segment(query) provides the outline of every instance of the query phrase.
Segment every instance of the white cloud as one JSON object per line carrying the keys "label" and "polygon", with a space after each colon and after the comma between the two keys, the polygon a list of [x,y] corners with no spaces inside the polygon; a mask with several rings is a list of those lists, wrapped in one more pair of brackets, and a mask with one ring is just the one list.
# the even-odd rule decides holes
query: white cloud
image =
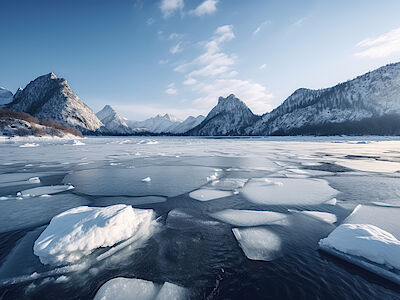
{"label": "white cloud", "polygon": [[304,23],[309,17],[310,16],[306,16],[304,17],[303,17],[295,21],[292,25],[294,27],[301,27]]}
{"label": "white cloud", "polygon": [[181,42],[178,43],[170,48],[170,53],[172,54],[176,54],[182,52]]}
{"label": "white cloud", "polygon": [[176,33],[171,33],[168,38],[170,40],[183,38],[181,37],[184,35]]}
{"label": "white cloud", "polygon": [[363,40],[357,44],[357,48],[362,48],[364,49],[354,54],[359,57],[370,58],[384,58],[389,56],[393,54],[400,54],[400,28],[396,28],[375,38],[368,38]]}
{"label": "white cloud", "polygon": [[203,2],[193,10],[190,11],[190,13],[197,16],[210,15],[216,12],[217,9],[216,6],[218,2],[218,0],[206,0]]}
{"label": "white cloud", "polygon": [[197,80],[191,77],[189,77],[182,83],[185,85],[192,85],[197,83]]}
{"label": "white cloud", "polygon": [[170,61],[161,59],[160,61],[159,59],[159,64],[163,65],[168,63]]}
{"label": "white cloud", "polygon": [[199,108],[199,110],[210,110],[216,103],[219,96],[226,96],[233,93],[244,101],[256,113],[264,113],[272,108],[269,102],[272,96],[265,87],[258,83],[252,81],[235,78],[238,74],[234,67],[237,57],[222,50],[223,44],[235,38],[232,25],[225,25],[217,28],[210,39],[202,43],[204,51],[199,56],[188,62],[177,66],[174,70],[185,74],[184,86],[199,96],[194,101],[194,106]]}
{"label": "white cloud", "polygon": [[259,67],[260,70],[264,70],[267,66],[265,63],[263,64]]}
{"label": "white cloud", "polygon": [[150,25],[154,24],[155,20],[154,19],[150,17],[151,18],[148,18],[146,22],[148,24],[146,25]]}
{"label": "white cloud", "polygon": [[160,7],[162,13],[164,18],[167,18],[172,16],[178,11],[182,11],[182,10],[184,6],[184,1],[182,0],[161,0]]}
{"label": "white cloud", "polygon": [[260,32],[263,27],[269,24],[271,24],[271,21],[267,20],[265,21],[258,26],[253,32],[253,33],[251,34],[256,35]]}
{"label": "white cloud", "polygon": [[175,85],[176,84],[172,83],[168,85],[166,91],[165,89],[165,93],[169,95],[173,95],[177,94],[177,88],[176,90]]}

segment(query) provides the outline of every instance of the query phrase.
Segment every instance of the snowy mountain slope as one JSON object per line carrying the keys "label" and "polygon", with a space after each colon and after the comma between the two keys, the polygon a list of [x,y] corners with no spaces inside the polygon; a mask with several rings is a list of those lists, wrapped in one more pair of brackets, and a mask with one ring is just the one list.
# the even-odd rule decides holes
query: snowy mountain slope
{"label": "snowy mountain slope", "polygon": [[0,86],[0,106],[7,104],[11,102],[13,98],[13,93],[8,90]]}
{"label": "snowy mountain slope", "polygon": [[130,122],[128,123],[131,128],[136,130],[141,129],[147,129],[147,131],[154,133],[165,133],[169,132],[169,128],[174,128],[174,126],[178,126],[182,121],[170,114],[166,114],[162,116],[157,114],[157,116],[144,120],[145,121]]}
{"label": "snowy mountain slope", "polygon": [[225,98],[219,96],[218,104],[214,107],[203,121],[197,126],[186,133],[189,135],[211,136],[228,135],[243,135],[246,128],[254,124],[260,117],[253,114],[249,108],[240,100],[232,94]]}
{"label": "snowy mountain slope", "polygon": [[200,124],[205,118],[205,116],[201,115],[200,115],[196,117],[192,116],[190,116],[187,118],[182,122],[176,125],[173,125],[173,128],[168,128],[168,132],[174,134],[181,134],[186,132]]}
{"label": "snowy mountain slope", "polygon": [[125,119],[116,112],[110,105],[106,105],[103,109],[96,114],[96,115],[99,119],[104,125],[105,129],[105,131],[111,134],[129,134],[133,132],[126,122],[126,119]]}
{"label": "snowy mountain slope", "polygon": [[[386,65],[376,70],[369,72],[354,79],[337,85],[333,87],[319,90],[298,89],[278,107],[270,113],[265,114],[262,118],[251,127],[246,130],[246,134],[255,135],[288,134],[367,134],[365,126],[374,123],[380,123],[375,127],[388,127],[387,131],[397,123],[395,115],[400,117],[400,63]],[[385,124],[385,115],[390,123]],[[392,134],[395,132],[388,132],[380,134]]]}
{"label": "snowy mountain slope", "polygon": [[57,78],[53,72],[39,77],[29,83],[22,91],[18,91],[14,97],[12,102],[7,107],[16,111],[26,112],[41,120],[46,120],[50,119],[60,123],[74,127],[84,132],[92,132],[97,130],[103,125],[94,113],[70,88],[66,80],[62,78]]}

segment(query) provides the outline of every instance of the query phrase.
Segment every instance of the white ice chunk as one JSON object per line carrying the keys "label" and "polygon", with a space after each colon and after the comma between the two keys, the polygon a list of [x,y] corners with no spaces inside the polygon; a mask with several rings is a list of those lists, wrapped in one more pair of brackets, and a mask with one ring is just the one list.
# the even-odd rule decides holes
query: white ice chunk
{"label": "white ice chunk", "polygon": [[283,225],[287,220],[287,215],[282,213],[267,211],[241,210],[227,209],[215,213],[209,214],[214,218],[223,222],[236,226],[255,226],[273,224],[278,224]]}
{"label": "white ice chunk", "polygon": [[103,284],[95,295],[94,300],[123,300],[128,299],[147,300],[154,299],[157,295],[159,289],[153,282],[139,279],[131,278],[125,278],[119,277],[110,280]]}
{"label": "white ice chunk", "polygon": [[324,202],[324,204],[332,205],[336,205],[337,203],[337,199],[335,198],[333,198],[329,200]]}
{"label": "white ice chunk", "polygon": [[258,204],[281,205],[313,205],[322,203],[329,200],[338,193],[336,190],[330,187],[326,181],[317,179],[307,179],[299,178],[295,179],[291,178],[279,178],[279,181],[275,181],[271,179],[251,179],[244,187],[242,191],[243,195],[251,201]]}
{"label": "white ice chunk", "polygon": [[139,279],[118,277],[108,281],[100,287],[99,291],[96,294],[94,300],[123,300],[127,299],[148,300],[175,300],[186,299],[188,295],[187,289],[165,281],[160,290],[160,286],[150,281]]}
{"label": "white ice chunk", "polygon": [[24,197],[34,196],[49,195],[59,193],[68,190],[74,189],[75,188],[71,185],[57,185],[53,186],[45,186],[24,190],[20,194]]}
{"label": "white ice chunk", "polygon": [[333,231],[327,238],[320,240],[319,245],[323,247],[333,248],[344,253],[368,259],[370,261],[400,270],[400,241],[388,232],[370,224],[342,224]]}
{"label": "white ice chunk", "polygon": [[86,144],[79,140],[74,140],[72,144],[74,146],[81,146]]}
{"label": "white ice chunk", "polygon": [[218,179],[219,174],[216,172],[215,173],[207,177],[207,181],[214,181]]}
{"label": "white ice chunk", "polygon": [[166,281],[163,285],[156,298],[156,300],[174,300],[187,299],[188,295],[188,292],[186,288],[167,282]]}
{"label": "white ice chunk", "polygon": [[188,195],[192,198],[201,201],[207,201],[230,196],[232,195],[232,192],[228,191],[224,191],[212,189],[200,189],[192,192]]}
{"label": "white ice chunk", "polygon": [[331,213],[315,211],[304,211],[290,210],[288,211],[299,213],[301,213],[314,218],[322,221],[328,223],[332,224],[336,222],[337,220],[337,216]]}
{"label": "white ice chunk", "polygon": [[154,215],[152,210],[148,210],[134,209],[130,206],[124,205],[114,205],[102,208],[82,206],[68,210],[54,217],[47,227],[36,241],[34,247],[34,252],[44,264],[60,265],[77,261],[84,256],[89,254],[97,248],[104,247],[109,247],[136,235],[140,238],[146,235],[151,235]]}
{"label": "white ice chunk", "polygon": [[142,181],[145,182],[150,182],[151,180],[151,178],[149,177],[145,177],[147,178],[143,178]]}
{"label": "white ice chunk", "polygon": [[40,183],[41,182],[39,177],[32,177],[28,179],[28,182],[31,183]]}
{"label": "white ice chunk", "polygon": [[36,143],[26,143],[21,145],[18,147],[24,148],[37,147],[40,145]]}
{"label": "white ice chunk", "polygon": [[257,260],[272,261],[280,255],[281,245],[281,241],[280,237],[273,232],[265,228],[255,227],[248,228],[233,228],[232,230],[235,237],[246,256],[248,258],[252,260]]}
{"label": "white ice chunk", "polygon": [[336,160],[336,164],[352,169],[368,172],[373,172],[392,173],[400,171],[400,162],[385,161],[372,159],[342,159],[337,161]]}

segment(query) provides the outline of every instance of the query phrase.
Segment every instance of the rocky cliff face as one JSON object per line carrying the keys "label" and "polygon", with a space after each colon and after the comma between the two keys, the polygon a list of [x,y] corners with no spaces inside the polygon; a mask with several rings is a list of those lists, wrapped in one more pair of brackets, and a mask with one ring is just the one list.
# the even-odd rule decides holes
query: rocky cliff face
{"label": "rocky cliff face", "polygon": [[22,90],[17,92],[14,97],[12,102],[7,107],[16,111],[20,111],[25,112],[41,120],[53,120],[62,124],[68,125],[87,133],[96,131],[103,125],[94,113],[71,89],[65,79],[56,77],[55,73],[50,73],[39,77],[32,81]]}
{"label": "rocky cliff face", "polygon": [[[396,134],[396,129],[390,129],[398,123],[396,116],[400,116],[400,63],[385,66],[333,87],[319,90],[298,89],[278,107],[270,113],[265,114],[262,118],[251,127],[246,130],[246,134],[257,135],[286,134]],[[378,128],[362,128],[367,126],[386,127],[383,131]]]}
{"label": "rocky cliff face", "polygon": [[255,123],[259,118],[259,116],[254,115],[251,111],[242,101],[235,97],[236,96],[232,94],[225,98],[219,96],[218,104],[214,107],[203,121],[197,126],[186,133],[189,135],[212,136],[224,136],[241,135],[245,134],[247,128]]}

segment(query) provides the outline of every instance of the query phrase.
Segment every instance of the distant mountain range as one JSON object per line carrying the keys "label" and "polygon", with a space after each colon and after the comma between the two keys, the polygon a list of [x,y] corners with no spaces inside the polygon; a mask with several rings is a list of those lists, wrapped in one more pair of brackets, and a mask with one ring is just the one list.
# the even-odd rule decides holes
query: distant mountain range
{"label": "distant mountain range", "polygon": [[189,117],[183,121],[169,114],[155,116],[143,121],[131,121],[119,115],[109,104],[96,114],[71,90],[65,79],[58,78],[52,73],[41,76],[28,84],[23,90],[19,89],[14,95],[4,88],[0,88],[0,104],[10,109],[28,113],[40,120],[53,120],[80,130],[86,134],[131,135],[144,134],[158,134],[204,136],[270,135],[330,135],[341,134],[354,135],[367,134],[400,135],[400,63],[387,65],[351,80],[326,89],[314,90],[302,88],[297,90],[274,110],[261,116],[256,115],[240,100],[232,94],[225,98],[220,97],[217,104],[207,116]]}

